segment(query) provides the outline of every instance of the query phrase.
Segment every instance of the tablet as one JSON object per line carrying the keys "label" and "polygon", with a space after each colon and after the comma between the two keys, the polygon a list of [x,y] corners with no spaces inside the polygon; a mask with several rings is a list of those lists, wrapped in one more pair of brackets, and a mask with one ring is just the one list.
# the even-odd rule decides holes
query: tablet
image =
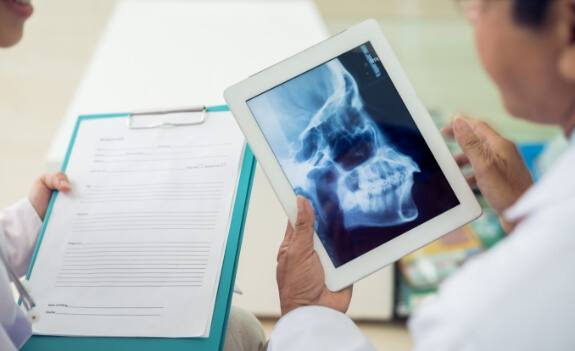
{"label": "tablet", "polygon": [[481,209],[427,111],[417,96],[375,20],[368,20],[310,48],[228,88],[225,92],[225,99],[292,223],[296,220],[296,195],[301,194],[309,199],[315,211],[315,246],[325,271],[326,284],[330,290],[339,290],[391,263],[408,253],[473,220],[481,214]]}

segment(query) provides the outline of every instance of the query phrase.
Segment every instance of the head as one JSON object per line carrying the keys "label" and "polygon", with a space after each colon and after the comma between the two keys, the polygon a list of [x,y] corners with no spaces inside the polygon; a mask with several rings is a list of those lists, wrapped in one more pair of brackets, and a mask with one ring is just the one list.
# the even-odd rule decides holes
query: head
{"label": "head", "polygon": [[518,117],[540,123],[560,125],[569,134],[575,126],[575,0],[478,0],[466,10],[474,28],[475,40],[481,61],[488,73],[499,88],[504,104],[510,113]]}
{"label": "head", "polygon": [[[287,96],[299,97],[292,105],[302,104],[304,99],[297,92],[305,91],[306,87],[312,90],[302,96],[309,97],[308,121],[298,133],[296,140],[290,147],[295,159],[284,163],[299,192],[310,199],[316,210],[318,216],[326,221],[332,210],[331,206],[336,203],[341,207],[343,218],[343,225],[349,230],[364,226],[385,227],[397,225],[412,221],[419,215],[412,197],[413,174],[421,169],[410,157],[399,152],[373,121],[373,117],[366,111],[355,79],[339,61],[330,61],[326,65],[318,67],[308,73],[314,83],[294,81],[283,88],[291,92]],[[315,89],[314,84],[323,85],[325,89]]]}
{"label": "head", "polygon": [[24,25],[27,19],[32,15],[33,9],[30,3],[30,0],[0,0],[0,47],[9,47],[18,43],[22,37]]}

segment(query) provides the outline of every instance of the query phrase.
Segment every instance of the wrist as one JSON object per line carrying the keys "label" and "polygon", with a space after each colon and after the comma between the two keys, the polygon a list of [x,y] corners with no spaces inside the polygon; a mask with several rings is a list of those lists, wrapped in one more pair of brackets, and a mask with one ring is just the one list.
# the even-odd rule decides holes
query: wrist
{"label": "wrist", "polygon": [[280,306],[281,312],[281,316],[283,316],[287,314],[293,310],[297,308],[297,306],[295,305],[281,303]]}
{"label": "wrist", "polygon": [[282,316],[287,314],[293,310],[294,310],[300,307],[312,305],[313,304],[312,302],[303,300],[291,297],[292,295],[288,292],[284,294],[283,295],[280,291],[280,304],[281,314]]}
{"label": "wrist", "polygon": [[296,309],[305,305],[306,304],[299,303],[295,301],[292,299],[282,299],[280,296],[280,303],[281,315],[283,316]]}
{"label": "wrist", "polygon": [[508,221],[503,217],[505,216],[500,215],[499,217],[499,221],[501,226],[503,230],[507,235],[511,233],[514,229],[517,223]]}

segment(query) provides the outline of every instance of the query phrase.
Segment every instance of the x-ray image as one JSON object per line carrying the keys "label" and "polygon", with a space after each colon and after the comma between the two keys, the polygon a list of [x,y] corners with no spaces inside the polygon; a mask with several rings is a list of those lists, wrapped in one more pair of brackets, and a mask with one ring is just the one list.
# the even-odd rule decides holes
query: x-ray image
{"label": "x-ray image", "polygon": [[334,265],[338,267],[457,205],[458,201],[417,128],[370,43],[369,42],[247,101],[250,108],[295,192],[309,198],[316,212],[316,230]]}

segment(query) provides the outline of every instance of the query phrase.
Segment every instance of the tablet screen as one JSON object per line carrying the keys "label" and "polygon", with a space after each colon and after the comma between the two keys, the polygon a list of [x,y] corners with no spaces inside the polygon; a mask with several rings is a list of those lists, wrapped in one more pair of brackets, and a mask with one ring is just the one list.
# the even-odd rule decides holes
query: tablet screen
{"label": "tablet screen", "polygon": [[427,145],[371,44],[368,42],[343,54],[249,100],[248,105],[282,169],[296,193],[303,195],[311,201],[316,213],[316,231],[335,267],[340,266],[458,205],[459,201]]}

